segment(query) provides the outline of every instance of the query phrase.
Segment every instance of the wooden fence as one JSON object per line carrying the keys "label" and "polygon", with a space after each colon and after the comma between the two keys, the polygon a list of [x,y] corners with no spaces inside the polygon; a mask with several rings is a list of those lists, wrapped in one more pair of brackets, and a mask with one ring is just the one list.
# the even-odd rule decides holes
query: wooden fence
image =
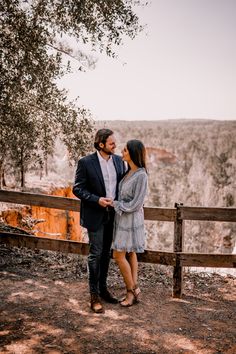
{"label": "wooden fence", "polygon": [[[174,208],[170,208],[144,207],[145,220],[172,222],[174,223],[174,237],[173,252],[145,250],[145,253],[139,255],[139,261],[144,262],[160,264],[173,267],[173,297],[180,298],[182,294],[183,284],[183,267],[207,267],[236,268],[236,255],[230,254],[214,254],[192,253],[185,253],[183,249],[184,239],[184,220],[191,220],[220,221],[236,222],[236,208],[220,208],[198,207],[187,207],[180,204],[176,203]],[[89,250],[88,244],[74,241],[42,238],[31,235],[20,234],[4,232],[0,232],[0,242],[13,246],[42,249],[87,255]],[[50,208],[69,210],[79,212],[80,208],[80,202],[76,199],[29,193],[25,193],[13,191],[0,190],[0,202],[29,205],[35,205]]]}

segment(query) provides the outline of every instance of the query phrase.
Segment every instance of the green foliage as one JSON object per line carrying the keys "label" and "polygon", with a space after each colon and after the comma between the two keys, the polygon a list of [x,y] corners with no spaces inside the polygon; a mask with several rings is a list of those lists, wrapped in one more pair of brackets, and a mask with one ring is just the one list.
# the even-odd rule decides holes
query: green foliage
{"label": "green foliage", "polygon": [[[122,43],[122,38],[125,34],[132,38],[141,30],[137,15],[132,11],[133,4],[140,4],[140,2],[127,0],[123,1],[77,0],[60,1],[56,0],[6,0],[0,4],[1,56],[0,89],[1,93],[0,104],[0,122],[1,126],[0,141],[0,175],[6,161],[9,157],[16,168],[20,167],[22,173],[25,173],[32,163],[42,164],[53,151],[56,137],[60,136],[67,148],[71,161],[86,153],[90,147],[90,136],[93,130],[92,118],[88,110],[78,107],[73,103],[67,101],[66,92],[58,89],[55,83],[57,79],[71,70],[69,59],[65,65],[65,55],[73,58],[79,62],[78,69],[82,70],[81,59],[87,68],[95,63],[80,50],[75,50],[64,40],[73,37],[79,46],[87,43],[110,56],[116,56],[112,47]],[[22,184],[24,184],[24,176],[22,176]]]}

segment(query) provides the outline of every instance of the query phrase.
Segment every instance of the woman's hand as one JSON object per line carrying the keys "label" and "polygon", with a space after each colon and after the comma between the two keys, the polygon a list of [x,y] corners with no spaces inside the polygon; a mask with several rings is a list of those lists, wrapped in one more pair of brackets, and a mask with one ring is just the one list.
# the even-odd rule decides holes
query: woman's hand
{"label": "woman's hand", "polygon": [[108,206],[111,206],[113,201],[111,198],[100,197],[98,202],[100,206],[104,207],[104,208]]}

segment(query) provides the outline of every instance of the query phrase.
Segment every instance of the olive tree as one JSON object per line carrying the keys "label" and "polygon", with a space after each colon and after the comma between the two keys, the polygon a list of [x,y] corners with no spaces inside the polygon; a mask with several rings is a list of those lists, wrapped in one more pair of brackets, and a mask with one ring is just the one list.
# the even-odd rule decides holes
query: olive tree
{"label": "olive tree", "polygon": [[[24,174],[33,162],[45,163],[48,155],[53,153],[55,136],[60,136],[67,148],[70,157],[73,161],[90,149],[90,136],[93,130],[93,122],[89,110],[79,107],[74,103],[67,100],[66,92],[57,88],[56,81],[71,70],[70,61],[72,57],[78,64],[78,70],[83,70],[94,65],[94,61],[87,55],[83,53],[82,44],[89,44],[94,48],[115,58],[115,47],[121,44],[125,35],[134,38],[142,28],[139,24],[138,16],[134,13],[134,5],[144,5],[140,1],[122,0],[107,1],[95,0],[6,0],[0,4],[1,51],[0,94],[0,122],[1,126],[0,141],[0,176],[3,176],[4,166],[7,158],[11,159],[13,165],[21,170],[21,185],[24,186]],[[70,45],[72,37],[77,45]]]}

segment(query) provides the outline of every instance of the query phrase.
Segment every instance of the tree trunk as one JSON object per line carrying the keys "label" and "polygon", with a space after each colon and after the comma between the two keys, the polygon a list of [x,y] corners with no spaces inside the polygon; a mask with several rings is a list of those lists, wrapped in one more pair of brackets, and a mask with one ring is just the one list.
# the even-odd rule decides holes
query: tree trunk
{"label": "tree trunk", "polygon": [[48,158],[46,154],[45,159],[45,175],[48,176]]}
{"label": "tree trunk", "polygon": [[0,161],[0,189],[1,189],[6,186],[5,178],[4,169],[4,165],[3,161]]}
{"label": "tree trunk", "polygon": [[23,152],[21,152],[21,161],[20,168],[20,172],[21,186],[22,188],[25,187],[25,172],[24,165]]}
{"label": "tree trunk", "polygon": [[3,168],[2,167],[2,163],[0,163],[0,188],[1,190],[3,186],[2,173]]}
{"label": "tree trunk", "polygon": [[43,175],[43,169],[44,168],[40,167],[40,181],[42,179]]}
{"label": "tree trunk", "polygon": [[5,169],[3,167],[2,172],[2,186],[5,187],[6,187],[5,173]]}
{"label": "tree trunk", "polygon": [[25,185],[25,173],[23,165],[21,165],[21,187],[23,188]]}

